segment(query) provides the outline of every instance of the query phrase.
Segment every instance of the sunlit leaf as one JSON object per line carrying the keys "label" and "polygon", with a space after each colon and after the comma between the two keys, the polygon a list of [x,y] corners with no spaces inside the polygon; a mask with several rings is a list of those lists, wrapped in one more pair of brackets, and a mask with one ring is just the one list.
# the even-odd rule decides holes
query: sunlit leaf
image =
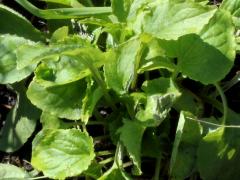
{"label": "sunlit leaf", "polygon": [[77,120],[81,118],[82,105],[82,101],[85,95],[86,83],[83,81],[77,81],[73,83],[62,85],[64,86],[58,86],[50,88],[47,89],[40,84],[34,81],[30,84],[30,85],[27,92],[27,95],[31,102],[39,108],[43,110],[44,111],[49,112],[53,115],[56,115],[57,117],[70,119]]}
{"label": "sunlit leaf", "polygon": [[[216,10],[190,1],[181,1],[163,0],[153,1],[155,2],[142,1],[142,4],[139,4],[138,0],[136,0],[132,6],[130,13],[129,20],[133,30],[137,33],[143,32],[148,33],[152,35],[161,39],[171,40],[172,39],[176,39],[184,35],[192,33],[199,33],[205,24],[207,24],[210,19],[214,14]],[[136,12],[137,16],[133,16],[134,12]]]}
{"label": "sunlit leaf", "polygon": [[41,131],[35,138],[33,142],[32,160],[31,161],[32,165],[38,170],[43,171],[44,175],[54,179],[64,179],[67,177],[75,176],[79,175],[88,168],[95,155],[94,156],[93,142],[92,138],[87,135],[87,134],[80,131],[76,129],[60,130],[47,129]]}
{"label": "sunlit leaf", "polygon": [[27,44],[34,44],[32,41],[24,39],[24,38],[12,35],[0,35],[0,83],[5,84],[10,83],[14,83],[23,79],[30,75],[33,71],[36,66],[36,65],[27,66],[23,68],[19,69],[17,69],[17,59],[16,52],[19,46],[21,46]]}
{"label": "sunlit leaf", "polygon": [[0,163],[0,176],[2,180],[23,180],[27,179],[31,177],[27,172],[20,168],[10,164],[4,164]]}

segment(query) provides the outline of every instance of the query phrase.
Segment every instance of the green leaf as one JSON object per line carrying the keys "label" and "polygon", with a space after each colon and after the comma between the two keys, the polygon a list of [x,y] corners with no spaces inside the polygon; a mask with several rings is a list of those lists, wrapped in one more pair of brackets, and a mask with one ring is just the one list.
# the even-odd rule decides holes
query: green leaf
{"label": "green leaf", "polygon": [[82,106],[82,99],[83,99],[85,95],[86,85],[85,81],[78,81],[60,86],[55,86],[50,88],[46,88],[41,85],[34,80],[33,80],[30,85],[28,89],[27,94],[28,97],[33,104],[44,111],[49,112],[53,115],[54,115],[61,118],[65,118],[73,120],[78,120],[81,118]]}
{"label": "green leaf", "polygon": [[235,34],[235,29],[233,25],[233,21],[232,20],[231,15],[229,12],[219,9],[211,19],[208,24],[204,27],[200,34],[200,35],[204,42],[208,43],[209,44],[217,49],[226,57],[233,63],[236,54],[235,50],[236,42],[234,32]]}
{"label": "green leaf", "polygon": [[17,36],[9,35],[0,35],[0,83],[5,84],[10,83],[14,83],[23,79],[30,75],[33,71],[36,66],[36,65],[27,66],[27,67],[21,69],[17,69],[17,61],[16,52],[19,46],[26,44],[34,44],[33,42]]}
{"label": "green leaf", "polygon": [[136,113],[136,118],[146,126],[151,127],[159,126],[166,118],[172,106],[175,99],[175,96],[172,94],[167,94],[165,95],[156,95],[148,96],[147,98],[147,102],[144,109],[141,110]]}
{"label": "green leaf", "polygon": [[51,38],[51,42],[55,43],[59,41],[64,41],[65,38],[67,38],[69,31],[69,30],[68,26],[64,26],[58,29],[53,33]]}
{"label": "green leaf", "polygon": [[181,96],[179,96],[176,100],[174,104],[174,107],[178,112],[183,111],[191,112],[192,114],[197,115],[203,111],[203,106],[192,92],[185,89],[181,89]]}
{"label": "green leaf", "polygon": [[[221,35],[212,37],[210,33],[202,33],[202,40],[198,35],[192,34],[187,35],[180,37],[178,41],[161,41],[161,46],[165,49],[169,56],[174,57],[178,57],[178,67],[179,71],[190,78],[194,80],[199,81],[204,84],[212,84],[217,82],[224,78],[231,68],[233,64],[234,60],[235,48],[235,44],[232,40],[233,32],[232,26],[228,26],[224,28],[225,23],[228,24],[227,19],[230,16],[226,16],[227,18],[223,21],[224,23],[219,23],[215,28],[221,27]],[[211,30],[208,31],[211,32]]]}
{"label": "green leaf", "polygon": [[23,146],[24,144],[32,134],[34,132],[37,120],[38,120],[40,115],[40,111],[32,105],[26,96],[26,88],[24,87],[24,83],[18,83],[13,86],[16,91],[17,95],[17,101],[15,107],[11,110],[7,116],[6,121],[6,123],[2,129],[0,135],[0,150],[2,151],[9,152],[13,152],[17,150]]}
{"label": "green leaf", "polygon": [[64,178],[80,175],[83,171],[87,170],[89,166],[94,158],[94,152],[93,141],[91,137],[84,133],[76,129],[60,130],[47,129],[41,131],[35,138],[33,142],[32,160],[31,161],[32,165],[38,170],[43,171],[44,175],[50,178],[57,179],[66,179]]}
{"label": "green leaf", "polygon": [[199,124],[197,122],[191,121],[187,118],[190,117],[194,117],[189,113],[181,112],[179,120],[173,147],[170,165],[170,171],[172,180],[173,179],[184,179],[188,177],[193,173],[196,168],[195,166],[196,164],[196,158],[198,145],[201,137],[200,128]]}
{"label": "green leaf", "polygon": [[109,60],[105,65],[105,74],[106,82],[109,88],[111,88],[117,92],[117,93],[122,94],[126,93],[130,87],[132,82],[133,82],[136,77],[140,59],[141,57],[142,47],[141,43],[139,39],[132,39],[123,45],[119,47],[113,52],[109,52]]}
{"label": "green leaf", "polygon": [[[148,0],[139,5],[137,10],[136,8],[137,0],[135,0],[134,5],[132,5],[129,18],[130,26],[137,33],[145,32],[150,34],[161,39],[169,40],[173,39],[175,40],[182,36],[187,34],[194,33],[198,34],[201,30],[205,24],[207,24],[210,19],[214,14],[216,10],[199,4],[191,1],[182,1],[164,0],[160,0],[148,3]],[[132,15],[137,14],[137,17]]]}
{"label": "green leaf", "polygon": [[115,164],[117,163],[114,163],[112,167],[101,176],[98,180],[113,180],[111,179],[118,180],[130,180],[132,179]]}
{"label": "green leaf", "polygon": [[178,65],[181,72],[185,75],[194,80],[202,82],[204,84],[212,84],[217,82],[224,78],[231,68],[233,64],[233,61],[228,59],[228,58],[218,50],[206,43],[197,36],[195,35],[189,35],[180,39],[180,46],[184,49],[188,49],[188,51],[184,53],[184,51],[179,57],[179,63]]}
{"label": "green leaf", "polygon": [[136,114],[136,118],[140,121],[147,126],[157,126],[161,124],[162,122],[167,116],[173,104],[176,99],[180,94],[179,92],[170,78],[160,78],[152,80],[148,81],[145,81],[142,86],[143,91],[148,95],[147,98],[147,102],[144,109],[139,110]]}
{"label": "green leaf", "polygon": [[102,174],[102,165],[98,164],[95,160],[88,168],[85,172],[84,170],[84,174],[87,176],[89,176],[95,179],[98,179]]}
{"label": "green leaf", "polygon": [[43,111],[41,115],[40,121],[42,124],[42,128],[45,129],[64,129],[68,127],[65,123],[55,115],[53,115],[49,112],[47,112]]}
{"label": "green leaf", "polygon": [[88,121],[90,117],[91,117],[97,103],[101,98],[103,96],[103,92],[101,87],[99,87],[91,80],[89,80],[86,91],[86,94],[82,102],[83,106],[82,107],[82,112],[81,119],[86,125]]}
{"label": "green leaf", "polygon": [[163,151],[162,144],[160,143],[163,143],[163,139],[159,138],[156,133],[154,129],[152,128],[148,128],[144,133],[142,140],[142,144],[141,148],[142,152],[142,156],[145,156],[153,158],[159,158],[161,155]]}
{"label": "green leaf", "polygon": [[4,164],[0,163],[0,176],[2,180],[24,180],[30,178],[30,175],[22,169],[13,165],[9,164]]}
{"label": "green leaf", "polygon": [[63,50],[62,54],[64,54],[56,60],[51,60],[51,59],[39,65],[35,72],[36,76],[36,82],[40,83],[42,86],[47,87],[57,86],[66,84],[74,82],[86,77],[90,75],[91,74],[91,70],[90,70],[88,65],[93,66],[97,68],[102,67],[105,62],[105,55],[99,50],[95,48],[80,48],[82,49],[71,50],[64,52]]}
{"label": "green leaf", "polygon": [[224,9],[228,11],[232,14],[234,15],[234,14],[239,12],[240,5],[240,1],[238,0],[223,0],[220,6],[221,9]]}
{"label": "green leaf", "polygon": [[178,47],[181,48],[178,56],[179,60],[179,67],[182,72],[186,75],[193,79],[201,82],[205,84],[210,84],[219,81],[225,77],[232,67],[234,61],[235,55],[235,49],[234,28],[232,22],[231,15],[227,12],[220,9],[210,21],[208,25],[205,26],[201,33],[201,39],[195,35],[188,35],[183,37],[179,39],[179,43]]}
{"label": "green leaf", "polygon": [[82,4],[77,1],[79,0],[41,0],[49,3],[55,3],[68,6],[75,7],[83,7],[83,5]]}
{"label": "green leaf", "polygon": [[[240,138],[239,128],[225,128],[221,127],[216,129],[209,132],[201,141],[199,145],[197,157],[197,164],[199,172],[202,179],[210,180],[213,179],[238,179],[240,175],[238,168],[240,155]],[[232,111],[228,111],[228,115],[227,122],[229,124],[239,125],[240,119],[239,115]]]}
{"label": "green leaf", "polygon": [[113,10],[113,14],[117,16],[118,20],[121,22],[125,22],[129,12],[131,4],[133,0],[111,0],[111,5]]}
{"label": "green leaf", "polygon": [[64,19],[81,18],[85,17],[94,16],[109,15],[112,11],[110,7],[89,7],[71,8],[65,8],[51,9],[43,10],[36,7],[32,4],[26,0],[16,0],[17,4],[18,3],[34,15],[44,19]]}
{"label": "green leaf", "polygon": [[[56,39],[58,35],[55,35],[61,32],[57,32],[52,36],[53,40],[55,38],[56,42],[51,42],[49,46],[45,46],[45,45],[39,43],[31,45],[27,44],[22,46],[17,49],[17,68],[20,69],[26,67],[26,66],[36,64],[43,60],[48,61],[43,59],[58,58],[63,53],[76,49],[86,47],[90,47],[90,43],[87,41],[82,39],[78,36],[74,35],[73,36],[61,37],[64,39]],[[64,31],[64,27],[63,29],[62,31]],[[65,35],[60,35],[63,36]]]}
{"label": "green leaf", "polygon": [[120,139],[125,147],[129,155],[137,169],[137,175],[141,175],[142,171],[141,170],[141,147],[142,137],[145,130],[145,127],[141,125],[142,124],[137,121],[124,120],[124,125],[119,129],[120,135]]}
{"label": "green leaf", "polygon": [[[163,68],[166,69],[167,69],[170,71],[174,71],[176,68],[175,64],[172,63],[168,57],[167,58],[163,48],[160,45],[158,39],[150,37],[146,37],[147,38],[146,42],[146,47],[144,52],[143,53],[143,58],[142,58],[139,66],[138,73],[142,73],[146,71],[150,71]],[[144,37],[143,35],[143,39],[144,41]],[[148,38],[150,39],[149,41]]]}
{"label": "green leaf", "polygon": [[150,80],[145,81],[142,85],[142,89],[147,95],[151,95],[158,94],[165,95],[166,93],[170,93],[175,95],[176,97],[180,95],[180,93],[171,78],[165,78],[161,77],[156,79]]}
{"label": "green leaf", "polygon": [[1,15],[0,24],[0,34],[10,34],[15,35],[26,38],[26,39],[30,39],[34,41],[38,41],[43,40],[43,38],[41,32],[36,29],[30,22],[21,15],[15,11],[1,4],[0,5],[0,17]]}

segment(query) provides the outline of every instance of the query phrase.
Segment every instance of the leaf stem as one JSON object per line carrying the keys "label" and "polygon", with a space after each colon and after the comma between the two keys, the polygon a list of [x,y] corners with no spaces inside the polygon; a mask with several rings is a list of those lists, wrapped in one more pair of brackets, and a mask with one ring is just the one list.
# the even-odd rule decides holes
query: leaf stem
{"label": "leaf stem", "polygon": [[109,163],[113,161],[114,161],[114,157],[109,157],[111,158],[108,158],[104,160],[99,162],[100,165],[104,165]]}
{"label": "leaf stem", "polygon": [[91,0],[86,0],[86,1],[90,7],[93,7],[94,5]]}
{"label": "leaf stem", "polygon": [[26,9],[32,14],[41,18],[48,19],[68,19],[85,17],[92,16],[103,15],[110,14],[112,11],[111,7],[89,7],[71,8],[67,8],[51,9],[43,10],[36,7],[32,4],[26,0],[17,0],[15,1]]}
{"label": "leaf stem", "polygon": [[46,176],[41,176],[39,177],[30,178],[28,179],[32,180],[45,179],[49,177]]}
{"label": "leaf stem", "polygon": [[199,119],[192,118],[190,117],[186,117],[186,119],[187,119],[201,123],[211,125],[218,127],[229,128],[240,128],[240,125],[225,125],[217,124],[209,122]]}
{"label": "leaf stem", "polygon": [[104,94],[104,96],[106,100],[112,109],[113,111],[117,111],[117,109],[111,98],[111,97],[108,92],[104,81],[103,80],[100,74],[96,68],[90,63],[89,62],[87,59],[86,61],[83,57],[82,61],[84,64],[85,65],[89,68],[92,73],[94,78],[98,84],[102,89]]}
{"label": "leaf stem", "polygon": [[219,85],[220,84],[216,83],[215,86],[217,90],[218,91],[222,101],[223,107],[223,119],[222,124],[225,125],[226,123],[228,113],[228,109],[227,100],[225,95],[222,89]]}
{"label": "leaf stem", "polygon": [[159,180],[160,173],[161,163],[161,155],[157,158],[155,167],[155,171],[154,175],[153,180]]}
{"label": "leaf stem", "polygon": [[101,135],[103,136],[99,136],[93,137],[94,141],[98,141],[109,138],[109,135]]}
{"label": "leaf stem", "polygon": [[115,153],[112,151],[105,150],[107,151],[101,151],[95,152],[96,156],[105,156],[112,155]]}

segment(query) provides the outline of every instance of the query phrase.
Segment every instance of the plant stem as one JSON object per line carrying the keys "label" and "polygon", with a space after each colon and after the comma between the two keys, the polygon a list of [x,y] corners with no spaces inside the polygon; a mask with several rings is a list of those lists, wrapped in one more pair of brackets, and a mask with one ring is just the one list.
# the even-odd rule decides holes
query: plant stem
{"label": "plant stem", "polygon": [[91,0],[86,0],[86,1],[90,7],[93,7],[94,5]]}
{"label": "plant stem", "polygon": [[160,173],[161,163],[161,155],[157,158],[155,168],[155,173],[153,179],[154,180],[159,180]]}
{"label": "plant stem", "polygon": [[45,179],[49,177],[46,176],[41,176],[39,177],[30,178],[28,179],[32,180]]}
{"label": "plant stem", "polygon": [[130,160],[129,162],[123,163],[123,168],[125,168],[133,165],[133,164]]}
{"label": "plant stem", "polygon": [[225,95],[222,89],[221,88],[218,83],[215,84],[217,91],[218,89],[219,94],[221,97],[222,102],[223,106],[223,119],[222,124],[225,125],[226,123],[227,118],[228,110],[227,100]]}
{"label": "plant stem", "polygon": [[106,124],[105,121],[105,120],[99,112],[100,111],[96,110],[94,111],[94,115],[98,121],[99,122],[100,122],[104,124]]}
{"label": "plant stem", "polygon": [[93,137],[94,141],[98,141],[109,138],[109,135],[105,135],[101,136]]}
{"label": "plant stem", "polygon": [[109,157],[111,158],[108,158],[104,160],[99,162],[100,165],[104,165],[113,161],[114,161],[114,157]]}
{"label": "plant stem", "polygon": [[100,74],[96,68],[86,60],[84,60],[83,63],[89,68],[92,73],[94,78],[98,84],[102,89],[104,94],[104,96],[106,100],[112,109],[113,111],[117,111],[117,109],[110,96],[108,93],[105,83],[102,79],[101,75]]}
{"label": "plant stem", "polygon": [[114,154],[114,152],[112,151],[97,151],[99,152],[95,152],[96,156],[105,156]]}
{"label": "plant stem", "polygon": [[144,52],[144,48],[143,44],[140,44],[140,46],[138,50],[136,51],[138,51],[136,57],[134,71],[134,75],[131,86],[131,89],[134,89],[136,86],[137,82],[138,74],[137,72],[139,68],[140,62],[142,56],[143,50]]}

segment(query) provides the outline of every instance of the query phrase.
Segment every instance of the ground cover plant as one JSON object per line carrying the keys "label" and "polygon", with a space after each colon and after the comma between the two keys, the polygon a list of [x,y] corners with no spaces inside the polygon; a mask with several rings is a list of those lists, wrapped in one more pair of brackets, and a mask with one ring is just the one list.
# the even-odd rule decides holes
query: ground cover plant
{"label": "ground cover plant", "polygon": [[44,25],[37,29],[33,24],[33,19],[27,19],[6,5],[0,4],[0,83],[13,93],[15,100],[5,118],[0,131],[0,151],[11,154],[23,148],[24,144],[30,141],[31,159],[29,163],[34,168],[30,170],[12,164],[0,163],[0,179],[57,179],[78,178],[106,180],[127,179],[207,179],[239,179],[240,175],[240,116],[238,108],[226,96],[234,87],[239,80],[239,75],[236,57],[239,50],[240,0],[224,0],[220,3],[204,0],[113,0],[109,1],[43,0],[44,8],[37,7],[35,1],[17,0],[15,1]]}

